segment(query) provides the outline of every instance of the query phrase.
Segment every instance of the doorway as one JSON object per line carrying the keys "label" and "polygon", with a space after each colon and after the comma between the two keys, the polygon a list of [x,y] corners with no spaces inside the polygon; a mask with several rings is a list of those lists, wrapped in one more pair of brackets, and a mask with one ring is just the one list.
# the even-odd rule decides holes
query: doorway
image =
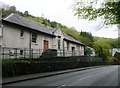
{"label": "doorway", "polygon": [[72,56],[75,56],[75,47],[71,47],[72,52]]}
{"label": "doorway", "polygon": [[49,42],[46,40],[44,40],[44,51],[48,49],[49,47]]}

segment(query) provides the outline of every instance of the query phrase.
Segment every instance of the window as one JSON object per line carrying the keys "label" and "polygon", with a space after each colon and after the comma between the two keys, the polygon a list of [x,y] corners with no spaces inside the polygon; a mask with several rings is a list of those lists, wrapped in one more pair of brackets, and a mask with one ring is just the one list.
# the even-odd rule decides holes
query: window
{"label": "window", "polygon": [[37,34],[36,33],[32,33],[32,42],[35,43],[36,43],[37,38]]}
{"label": "window", "polygon": [[69,50],[69,42],[67,42],[67,50]]}
{"label": "window", "polygon": [[58,36],[58,49],[60,49],[61,45],[61,38],[62,37]]}
{"label": "window", "polygon": [[20,55],[23,55],[23,50],[20,50]]}
{"label": "window", "polygon": [[21,30],[20,33],[20,37],[23,37],[24,35],[24,30]]}

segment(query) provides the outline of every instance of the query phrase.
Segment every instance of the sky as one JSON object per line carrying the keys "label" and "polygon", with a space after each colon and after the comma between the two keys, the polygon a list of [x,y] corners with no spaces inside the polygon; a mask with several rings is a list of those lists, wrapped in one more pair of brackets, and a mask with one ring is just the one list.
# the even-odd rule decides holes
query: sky
{"label": "sky", "polygon": [[43,16],[51,21],[55,21],[65,25],[69,27],[73,27],[77,29],[76,30],[80,32],[81,31],[91,32],[93,36],[96,36],[110,38],[116,38],[118,37],[118,33],[117,28],[116,26],[109,26],[108,28],[104,27],[102,29],[98,30],[102,24],[102,20],[101,19],[93,21],[88,21],[83,19],[79,19],[75,16],[74,15],[73,11],[72,13],[71,5],[72,5],[74,0],[0,0],[2,2],[11,6],[15,5],[17,9],[18,10],[22,12],[27,11],[32,15],[41,17],[42,16]]}

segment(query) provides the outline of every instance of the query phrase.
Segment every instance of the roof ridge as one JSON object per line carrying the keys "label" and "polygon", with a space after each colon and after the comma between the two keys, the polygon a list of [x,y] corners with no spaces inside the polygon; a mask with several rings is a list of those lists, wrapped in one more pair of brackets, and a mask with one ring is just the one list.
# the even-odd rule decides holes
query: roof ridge
{"label": "roof ridge", "polygon": [[[51,29],[52,27],[46,25],[41,23],[28,18],[24,17],[25,16],[21,16],[19,15],[14,13],[14,15],[18,16],[31,22],[33,22],[45,27]],[[49,31],[53,32],[50,30],[49,30]]]}
{"label": "roof ridge", "polygon": [[[39,22],[32,20],[23,16],[19,15],[15,13],[11,13],[10,15],[3,19],[6,20],[13,15],[20,17],[29,21],[37,23],[43,26],[45,26],[45,24],[43,24]],[[46,24],[46,27],[50,27],[48,26]]]}
{"label": "roof ridge", "polygon": [[10,15],[3,19],[4,20],[6,20],[10,17],[16,13],[11,13]]}
{"label": "roof ridge", "polygon": [[44,24],[38,22],[25,17],[17,14],[15,12],[14,15],[18,16],[24,19],[27,19],[29,21],[38,23],[44,26]]}
{"label": "roof ridge", "polygon": [[73,40],[82,44],[85,44],[83,43],[69,35],[63,32],[64,36],[65,39],[65,35],[66,36],[73,39]]}
{"label": "roof ridge", "polygon": [[17,24],[23,26],[33,29],[39,31],[52,35],[53,30],[51,29],[55,29],[44,24],[38,22],[30,19],[23,16],[21,16],[15,13],[13,13],[11,14],[3,20],[6,21]]}

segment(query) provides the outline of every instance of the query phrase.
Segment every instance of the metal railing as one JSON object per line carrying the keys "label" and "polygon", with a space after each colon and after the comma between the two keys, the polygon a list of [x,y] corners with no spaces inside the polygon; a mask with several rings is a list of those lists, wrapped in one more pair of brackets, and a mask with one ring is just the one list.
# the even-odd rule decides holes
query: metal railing
{"label": "metal railing", "polygon": [[[7,59],[11,58],[15,59],[19,58],[23,59],[22,58],[26,59],[24,58],[40,58],[43,54],[43,52],[47,52],[45,50],[41,49],[31,49],[31,50],[27,48],[15,48],[1,47],[0,52],[1,53],[0,56],[2,59]],[[68,50],[70,51],[66,50],[62,50],[60,49],[55,51],[58,51],[56,52],[56,56],[60,57],[65,56],[63,57],[72,56],[83,56],[84,55],[84,51],[79,51],[81,50],[77,51],[79,50],[72,51]],[[48,52],[50,53],[47,53],[49,56],[51,52]]]}

